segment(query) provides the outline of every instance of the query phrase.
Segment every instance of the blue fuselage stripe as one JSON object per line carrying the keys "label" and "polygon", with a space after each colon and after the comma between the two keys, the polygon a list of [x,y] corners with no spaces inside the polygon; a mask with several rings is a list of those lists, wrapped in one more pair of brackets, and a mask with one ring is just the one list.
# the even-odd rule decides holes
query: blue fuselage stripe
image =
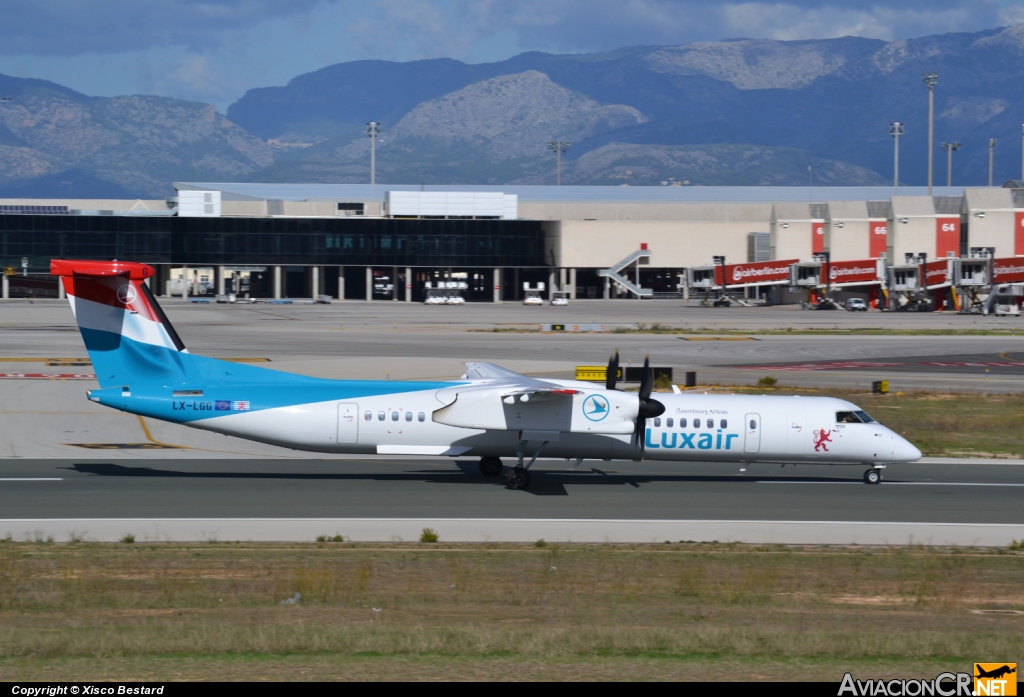
{"label": "blue fuselage stripe", "polygon": [[[240,411],[255,411],[321,402],[351,400],[366,397],[442,389],[462,382],[420,382],[360,380],[356,381],[316,378],[183,353],[163,347],[146,344],[107,332],[82,329],[86,345],[102,388],[90,392],[91,399],[107,406],[174,422],[188,422],[228,415]],[[174,397],[174,391],[202,391],[201,395]]]}

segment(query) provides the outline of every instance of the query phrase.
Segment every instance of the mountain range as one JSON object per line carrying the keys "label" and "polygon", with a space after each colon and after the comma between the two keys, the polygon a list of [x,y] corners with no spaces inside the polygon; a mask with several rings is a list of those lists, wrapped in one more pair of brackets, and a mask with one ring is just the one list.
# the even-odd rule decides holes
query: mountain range
{"label": "mountain range", "polygon": [[0,104],[0,196],[161,197],[171,193],[171,181],[366,182],[369,176],[369,140],[364,133],[367,120],[383,124],[377,146],[377,178],[380,183],[554,184],[556,162],[548,141],[571,142],[563,158],[562,182],[569,184],[807,185],[880,185],[892,182],[892,120],[907,124],[901,143],[901,183],[922,185],[926,180],[927,92],[922,73],[937,72],[935,183],[945,183],[944,141],[962,144],[954,156],[954,184],[983,185],[987,180],[989,138],[996,138],[995,183],[1020,176],[1020,125],[1024,116],[1024,25],[972,33],[955,33],[890,42],[852,37],[808,41],[734,40],[671,46],[641,46],[596,54],[564,55],[530,52],[497,63],[467,64],[449,58],[408,62],[352,61],[299,76],[283,86],[251,89],[221,116],[211,105],[156,96],[90,97],[48,81],[0,76],[0,92],[12,98]]}

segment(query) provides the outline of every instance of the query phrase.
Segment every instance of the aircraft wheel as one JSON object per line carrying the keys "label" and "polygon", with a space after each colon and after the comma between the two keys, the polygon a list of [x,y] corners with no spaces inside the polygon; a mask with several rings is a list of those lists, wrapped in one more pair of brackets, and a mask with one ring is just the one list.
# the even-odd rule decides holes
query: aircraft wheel
{"label": "aircraft wheel", "polygon": [[516,490],[524,490],[529,488],[531,481],[529,473],[525,469],[517,467],[509,471],[506,477],[507,486],[511,489]]}
{"label": "aircraft wheel", "polygon": [[875,468],[870,468],[864,472],[864,482],[867,484],[874,485],[879,484],[882,478],[881,471]]}
{"label": "aircraft wheel", "polygon": [[479,468],[482,475],[486,477],[496,477],[502,473],[503,465],[499,457],[482,457],[479,463]]}

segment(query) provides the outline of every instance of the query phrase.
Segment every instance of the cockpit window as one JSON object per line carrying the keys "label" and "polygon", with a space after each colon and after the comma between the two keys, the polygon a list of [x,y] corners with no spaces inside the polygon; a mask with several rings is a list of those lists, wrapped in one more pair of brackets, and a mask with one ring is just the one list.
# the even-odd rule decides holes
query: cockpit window
{"label": "cockpit window", "polygon": [[857,417],[864,423],[876,423],[876,421],[865,412],[860,410],[854,412]]}
{"label": "cockpit window", "polygon": [[860,423],[861,421],[858,417],[855,412],[849,411],[841,411],[836,413],[836,423]]}

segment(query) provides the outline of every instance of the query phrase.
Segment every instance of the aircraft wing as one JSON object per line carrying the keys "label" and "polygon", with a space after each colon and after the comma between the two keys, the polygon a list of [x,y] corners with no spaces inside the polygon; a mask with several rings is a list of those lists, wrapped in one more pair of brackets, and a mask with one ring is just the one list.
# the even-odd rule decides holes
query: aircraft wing
{"label": "aircraft wing", "polygon": [[447,425],[471,429],[619,434],[632,434],[640,403],[634,394],[600,389],[596,385],[593,391],[568,388],[558,384],[522,375],[489,363],[467,363],[466,379],[487,381],[444,389],[446,395],[437,397],[447,405],[433,412],[433,421]]}
{"label": "aircraft wing", "polygon": [[463,378],[473,380],[491,380],[512,383],[519,385],[535,387],[553,387],[553,383],[526,376],[500,366],[486,362],[466,362],[467,371]]}
{"label": "aircraft wing", "polygon": [[487,380],[492,384],[480,388],[490,388],[496,385],[508,386],[502,392],[503,401],[507,404],[512,404],[517,401],[524,403],[568,397],[577,394],[578,390],[562,386],[555,383],[523,375],[495,364],[484,362],[466,362],[467,371],[463,378],[473,380]]}

